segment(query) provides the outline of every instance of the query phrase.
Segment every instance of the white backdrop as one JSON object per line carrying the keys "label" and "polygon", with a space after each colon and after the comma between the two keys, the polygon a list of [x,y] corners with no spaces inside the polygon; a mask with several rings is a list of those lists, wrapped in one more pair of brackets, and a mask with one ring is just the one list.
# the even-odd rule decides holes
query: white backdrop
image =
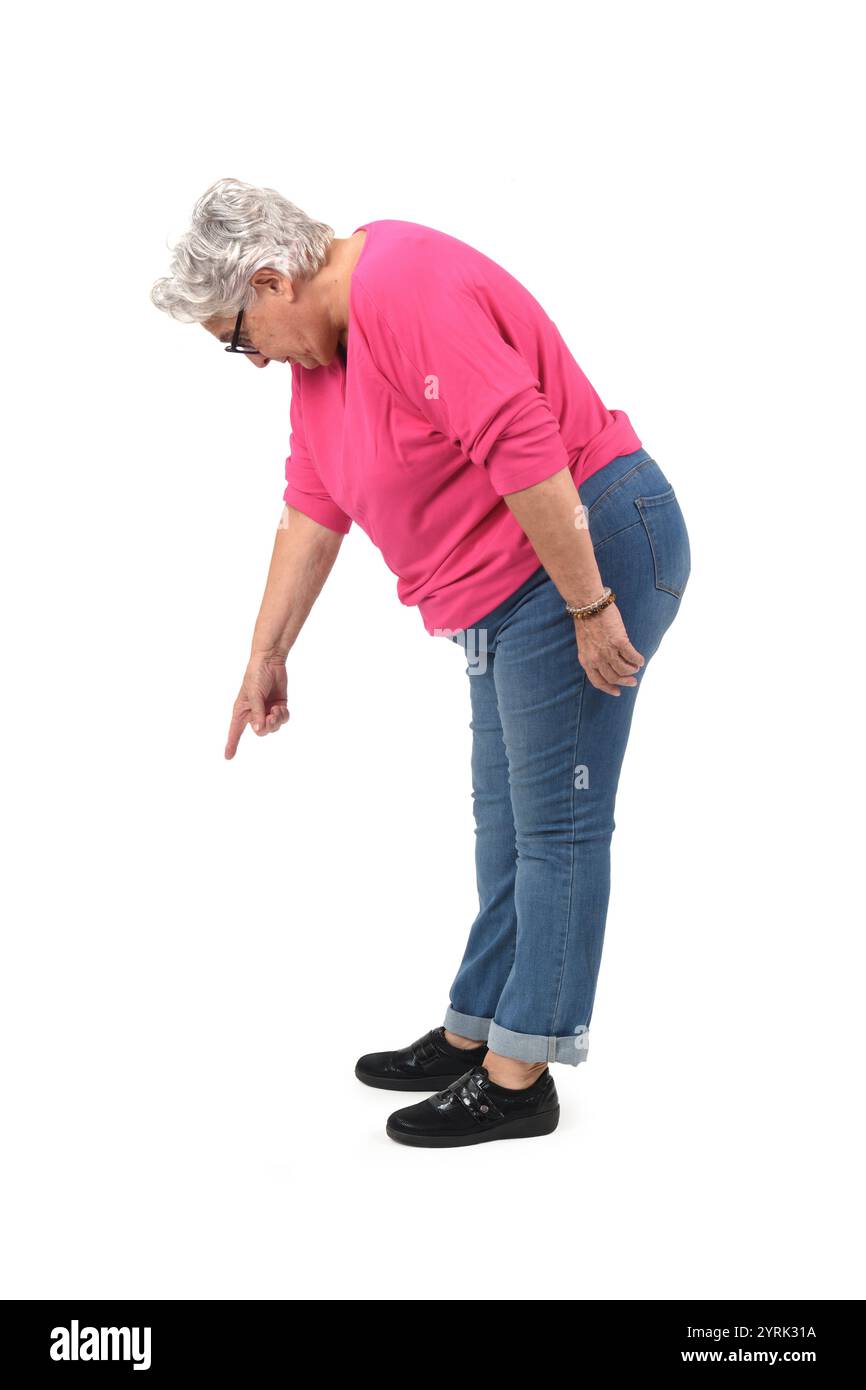
{"label": "white backdrop", "polygon": [[[4,786],[2,1296],[7,1298],[863,1298],[863,932],[857,816],[862,621],[853,603],[862,548],[863,289],[855,129],[863,118],[855,6],[783,4],[382,4],[357,6],[50,6],[11,21],[5,105],[5,262]],[[403,1045],[440,1022],[477,903],[474,886],[468,685],[459,648],[428,636],[369,540],[354,526],[289,663],[289,725],[262,741],[246,731],[233,763],[222,754],[281,511],[289,428],[289,367],[255,370],[148,300],[198,195],[222,175],[273,186],[345,237],[363,221],[394,216],[438,226],[498,259],[542,301],[608,408],[623,408],[676,489],[690,529],[693,572],[680,614],[650,668],[638,703],[617,806],[611,904],[587,1064],[553,1069],[564,1109],[555,1136],[445,1151],[407,1149],[385,1136],[384,1121],[407,1097],[361,1086],[352,1071],[360,1053]]]}

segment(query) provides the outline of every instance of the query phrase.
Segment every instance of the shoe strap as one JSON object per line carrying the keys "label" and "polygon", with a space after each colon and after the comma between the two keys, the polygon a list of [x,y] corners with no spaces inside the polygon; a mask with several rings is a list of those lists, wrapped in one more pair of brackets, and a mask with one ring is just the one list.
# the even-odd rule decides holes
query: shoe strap
{"label": "shoe strap", "polygon": [[463,1075],[428,1099],[441,1113],[458,1107],[480,1124],[504,1118],[504,1113],[495,1102],[489,1090],[489,1077],[481,1067],[473,1067]]}
{"label": "shoe strap", "polygon": [[416,1061],[422,1066],[428,1065],[443,1055],[441,1048],[436,1043],[437,1030],[433,1029],[411,1044],[411,1050]]}

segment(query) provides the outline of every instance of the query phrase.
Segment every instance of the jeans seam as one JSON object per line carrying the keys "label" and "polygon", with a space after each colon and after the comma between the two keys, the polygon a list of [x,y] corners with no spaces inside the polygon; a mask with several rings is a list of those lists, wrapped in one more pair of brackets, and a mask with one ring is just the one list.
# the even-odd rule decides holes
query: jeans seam
{"label": "jeans seam", "polygon": [[[519,859],[517,822],[511,790],[510,764],[508,756],[508,749],[499,703],[499,697],[494,674],[492,672],[494,697],[505,764],[514,833],[514,881],[512,889],[512,903],[514,903],[517,875],[519,868]],[[496,1022],[496,1015],[502,995],[506,988],[516,960],[518,924],[516,918],[516,905],[514,911],[515,921],[508,969],[504,976],[504,982],[494,1008],[492,1021]]]}
{"label": "jeans seam", "polygon": [[644,525],[642,518],[639,517],[635,522],[632,522],[607,536],[592,547],[596,553],[612,540],[637,525]]}
{"label": "jeans seam", "polygon": [[553,1037],[557,1038],[556,1018],[562,991],[567,955],[569,937],[571,929],[574,886],[576,824],[574,772],[581,725],[583,700],[586,688],[586,675],[582,672],[579,703],[578,707],[570,774],[572,782],[571,793],[572,823],[570,876],[567,921],[560,972],[553,1012],[551,1028]]}
{"label": "jeans seam", "polygon": [[[511,954],[508,969],[504,979],[503,985],[493,1011],[492,1021],[496,1021],[496,1015],[502,995],[504,992],[511,974],[514,968],[516,958],[517,938],[517,925],[512,935],[512,943]],[[516,884],[516,870],[515,872],[515,886]]]}
{"label": "jeans seam", "polygon": [[608,496],[637,473],[641,469],[651,463],[657,463],[653,458],[646,458],[635,465],[624,475],[610,484],[606,490],[592,503],[588,509],[589,514],[597,506]]}

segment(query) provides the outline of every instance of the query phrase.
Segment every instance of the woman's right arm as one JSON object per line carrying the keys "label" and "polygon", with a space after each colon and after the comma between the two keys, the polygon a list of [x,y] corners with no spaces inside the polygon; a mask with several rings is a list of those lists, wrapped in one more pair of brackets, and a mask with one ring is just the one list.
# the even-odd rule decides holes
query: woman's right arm
{"label": "woman's right arm", "polygon": [[295,508],[286,505],[276,535],[265,590],[254,630],[249,660],[240,691],[235,702],[225,752],[226,759],[234,757],[244,727],[249,723],[260,737],[276,731],[288,720],[286,658],[331,570],[343,539],[343,534],[320,524]]}

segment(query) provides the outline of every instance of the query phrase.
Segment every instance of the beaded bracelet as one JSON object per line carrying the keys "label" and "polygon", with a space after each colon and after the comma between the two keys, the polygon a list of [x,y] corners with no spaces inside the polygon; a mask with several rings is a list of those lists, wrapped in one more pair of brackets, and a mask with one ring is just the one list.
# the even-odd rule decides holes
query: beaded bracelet
{"label": "beaded bracelet", "polygon": [[585,619],[594,616],[616,600],[616,595],[609,587],[605,586],[604,592],[601,598],[583,606],[576,606],[566,603],[566,611],[575,618]]}

